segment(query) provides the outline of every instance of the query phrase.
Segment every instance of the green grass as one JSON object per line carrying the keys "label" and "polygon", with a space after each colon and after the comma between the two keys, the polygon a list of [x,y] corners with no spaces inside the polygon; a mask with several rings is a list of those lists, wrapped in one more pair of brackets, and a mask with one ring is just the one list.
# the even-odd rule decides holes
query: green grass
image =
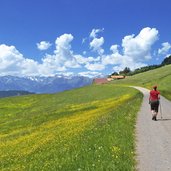
{"label": "green grass", "polygon": [[135,153],[135,126],[137,113],[140,107],[142,99],[142,94],[135,90],[126,86],[135,85],[145,87],[150,89],[153,85],[157,85],[162,95],[171,100],[171,92],[170,88],[171,78],[171,64],[167,66],[139,74],[127,78],[123,80],[114,81],[110,84],[102,85],[93,85],[56,94],[33,95],[0,99],[0,170],[5,171],[18,171],[22,170],[29,171],[35,171],[39,170],[46,171],[56,170],[63,171],[108,171],[112,170],[119,171],[129,171],[136,170]]}
{"label": "green grass", "polygon": [[33,95],[0,99],[0,170],[4,171],[9,170],[28,170],[32,171],[42,170],[77,171],[75,170],[93,171],[116,170],[125,171],[135,170],[135,126],[136,116],[142,101],[142,94],[131,88],[118,86],[111,84],[98,86],[94,85],[86,87],[51,95]]}
{"label": "green grass", "polygon": [[158,85],[158,88],[162,95],[171,100],[171,65],[166,65],[166,66],[156,69],[148,71],[143,73],[137,74],[133,76],[131,76],[123,80],[116,80],[112,82],[115,84],[121,84],[122,86],[125,85],[135,85],[145,87],[149,89],[152,89],[152,86],[157,85]]}

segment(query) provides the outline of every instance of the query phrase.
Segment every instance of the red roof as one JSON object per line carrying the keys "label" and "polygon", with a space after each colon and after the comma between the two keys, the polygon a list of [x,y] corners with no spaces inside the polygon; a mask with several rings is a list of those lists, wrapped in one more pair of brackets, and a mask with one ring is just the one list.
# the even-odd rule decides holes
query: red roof
{"label": "red roof", "polygon": [[107,78],[97,78],[92,81],[96,84],[103,84],[108,82]]}

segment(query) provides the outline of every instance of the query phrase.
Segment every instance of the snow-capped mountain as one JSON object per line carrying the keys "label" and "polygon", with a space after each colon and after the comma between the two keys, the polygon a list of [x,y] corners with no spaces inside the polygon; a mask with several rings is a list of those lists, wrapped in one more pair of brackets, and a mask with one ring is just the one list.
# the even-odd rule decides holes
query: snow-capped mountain
{"label": "snow-capped mountain", "polygon": [[53,93],[80,87],[88,85],[92,83],[92,79],[87,77],[79,76],[71,76],[55,75],[57,76],[45,77],[38,76],[32,77],[25,77],[7,76],[1,76],[0,79],[0,91],[15,90],[20,90],[38,93]]}

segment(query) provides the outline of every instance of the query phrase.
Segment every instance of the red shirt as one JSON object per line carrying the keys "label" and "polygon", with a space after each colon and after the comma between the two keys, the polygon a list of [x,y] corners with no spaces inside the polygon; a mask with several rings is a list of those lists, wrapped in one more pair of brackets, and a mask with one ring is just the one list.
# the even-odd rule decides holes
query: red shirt
{"label": "red shirt", "polygon": [[157,100],[159,100],[159,96],[160,92],[156,90],[151,90],[150,93],[150,98],[148,98],[152,101]]}

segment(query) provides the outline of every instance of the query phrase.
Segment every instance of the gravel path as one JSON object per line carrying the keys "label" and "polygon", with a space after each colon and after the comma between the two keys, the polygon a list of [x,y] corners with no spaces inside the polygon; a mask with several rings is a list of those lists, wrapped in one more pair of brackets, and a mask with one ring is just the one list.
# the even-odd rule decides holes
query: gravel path
{"label": "gravel path", "polygon": [[160,109],[159,108],[159,113],[157,119],[157,121],[153,121],[151,115],[150,107],[148,103],[149,94],[149,90],[139,87],[133,87],[141,91],[144,95],[144,97],[142,105],[138,115],[136,130],[138,131],[136,132],[137,138],[137,170],[140,171],[166,171],[171,170],[171,102],[166,99],[163,97],[161,97],[161,107],[162,111],[163,119],[161,119]]}

